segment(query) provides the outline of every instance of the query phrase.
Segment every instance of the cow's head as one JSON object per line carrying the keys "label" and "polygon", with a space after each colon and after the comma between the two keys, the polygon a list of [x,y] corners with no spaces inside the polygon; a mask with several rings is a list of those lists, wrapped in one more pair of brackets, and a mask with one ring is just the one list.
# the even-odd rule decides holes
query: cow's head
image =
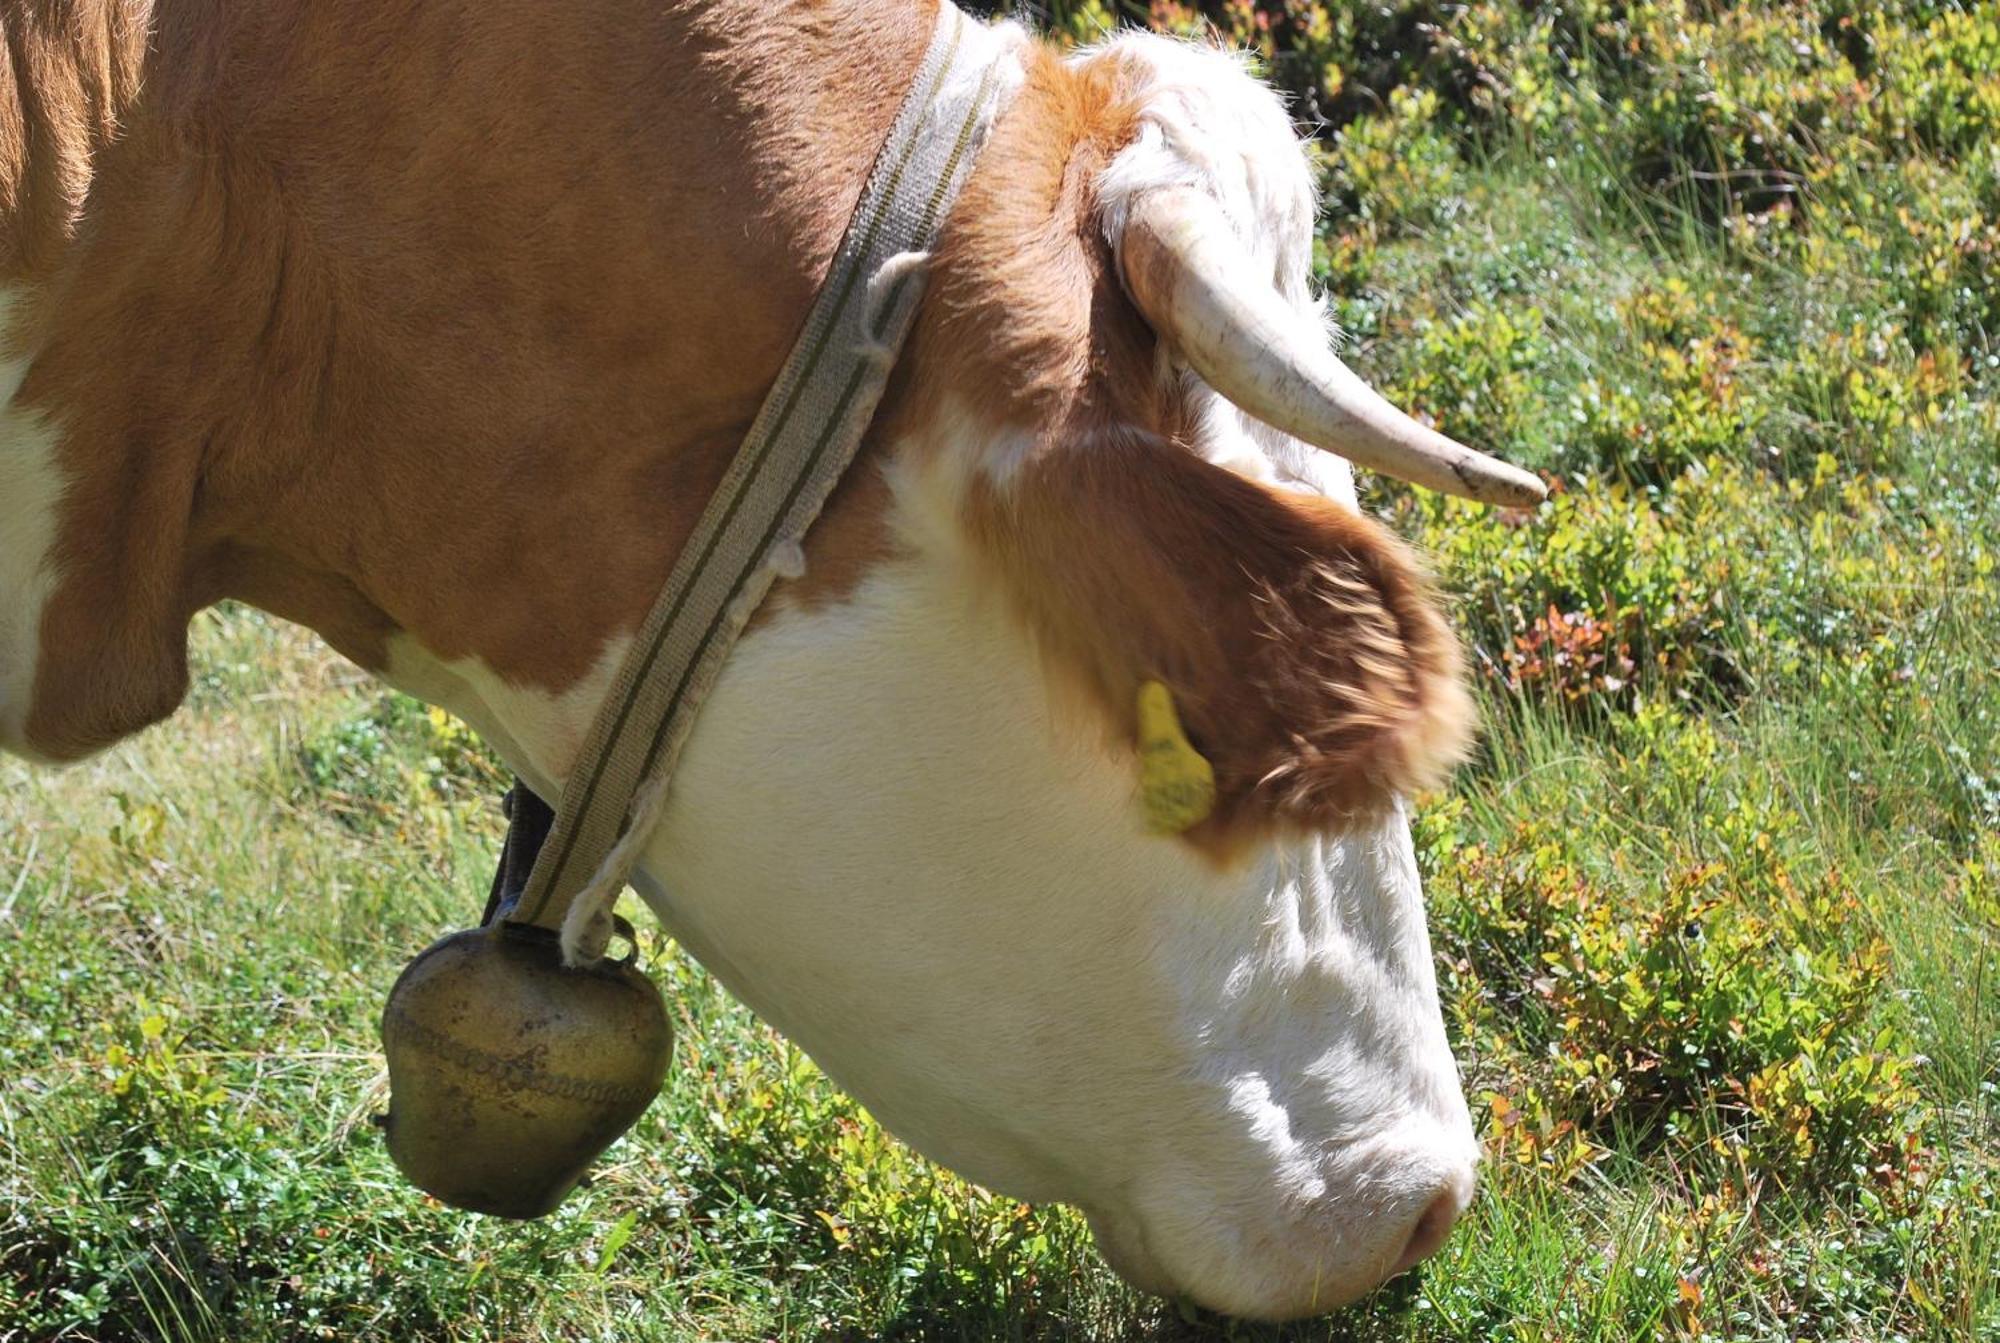
{"label": "cow's head", "polygon": [[[1276,99],[1225,53],[1132,36],[1069,61],[1033,60],[935,254],[926,308],[888,415],[887,487],[876,557],[859,577],[838,565],[832,592],[791,600],[741,647],[684,760],[676,809],[654,846],[655,902],[695,949],[899,1133],[938,1159],[1000,1189],[1083,1207],[1109,1260],[1132,1282],[1238,1313],[1292,1317],[1340,1304],[1433,1251],[1472,1196],[1477,1148],[1443,1029],[1403,796],[1436,780],[1463,748],[1469,719],[1455,643],[1404,547],[1356,512],[1348,464],[1250,420],[1185,369],[1163,325],[1247,282],[1317,343],[1319,314],[1306,291],[1314,202],[1305,158]],[[1178,838],[1147,833],[1141,817],[1134,697],[1150,678],[1166,682],[1220,785],[1214,816]],[[1222,247],[1223,290],[1204,299],[1171,272],[1176,231],[1194,228],[1183,255]]]}
{"label": "cow's head", "polygon": [[[1266,358],[1319,321],[1306,285],[1314,204],[1306,162],[1277,100],[1224,53],[1131,36],[1069,60],[1035,50],[931,261],[926,303],[864,457],[807,544],[802,578],[779,589],[732,656],[692,735],[637,881],[665,924],[740,996],[794,1038],[897,1133],[944,1163],[1010,1194],[1081,1206],[1113,1265],[1136,1284],[1244,1314],[1293,1317],[1346,1301],[1433,1250],[1471,1197],[1477,1149],[1441,1021],[1404,802],[1462,752],[1469,718],[1455,644],[1409,554],[1356,510],[1348,465],[1265,425],[1358,423],[1352,456],[1407,471],[1450,471],[1451,448],[1336,381],[1327,364]],[[156,718],[183,691],[186,614],[220,594],[242,596],[313,625],[359,659],[466,715],[551,797],[625,643],[602,609],[636,625],[665,565],[647,491],[702,478],[607,454],[648,449],[647,388],[688,361],[680,346],[587,325],[658,319],[664,299],[604,291],[561,307],[531,404],[578,438],[544,508],[536,453],[504,456],[513,381],[487,396],[415,314],[350,338],[299,252],[274,247],[284,298],[242,302],[240,348],[122,319],[130,295],[200,302],[249,263],[206,259],[174,277],[135,252],[132,283],[59,341],[11,322],[0,373],[39,347],[38,390],[0,423],[0,747],[70,757]],[[1181,835],[1149,833],[1140,806],[1135,700],[1148,680],[1166,684],[1219,789],[1213,814]],[[89,375],[112,341],[156,382],[109,417]],[[545,334],[490,302],[457,342],[494,335],[493,368]],[[619,384],[593,366],[561,383],[572,347],[617,351]],[[260,446],[315,434],[339,450],[280,460]],[[764,237],[696,218],[687,245]],[[275,389],[238,417],[237,365]],[[543,267],[574,288],[605,247]],[[574,216],[608,219],[647,193],[626,191]],[[490,537],[507,508],[533,536]],[[370,272],[341,272],[348,314]],[[244,451],[207,450],[224,418]],[[509,584],[523,554],[546,580]],[[232,202],[263,179],[231,179]]]}

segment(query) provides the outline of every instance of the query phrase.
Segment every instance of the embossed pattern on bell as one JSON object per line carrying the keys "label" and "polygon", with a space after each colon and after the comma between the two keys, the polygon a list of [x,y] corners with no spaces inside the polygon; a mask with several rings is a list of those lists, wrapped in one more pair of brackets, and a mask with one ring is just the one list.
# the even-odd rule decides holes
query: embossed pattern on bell
{"label": "embossed pattern on bell", "polygon": [[382,1035],[389,1066],[391,1101],[385,1127],[390,1154],[401,1171],[419,1187],[455,1207],[517,1218],[542,1216],[557,1207],[599,1154],[634,1124],[662,1087],[673,1036],[659,992],[649,979],[628,963],[606,961],[585,969],[564,968],[555,936],[541,929],[503,923],[448,935],[421,953],[400,975],[383,1013]]}

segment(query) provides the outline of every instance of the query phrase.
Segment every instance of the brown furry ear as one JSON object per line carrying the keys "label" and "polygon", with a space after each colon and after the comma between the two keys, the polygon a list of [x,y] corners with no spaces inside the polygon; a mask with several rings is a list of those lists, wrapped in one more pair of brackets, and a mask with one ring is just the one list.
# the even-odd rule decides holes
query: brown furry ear
{"label": "brown furry ear", "polygon": [[1465,752],[1472,720],[1457,646],[1413,557],[1387,530],[1330,500],[1278,491],[1216,467],[1171,442],[1112,432],[1083,447],[1043,452],[1005,485],[981,486],[971,510],[974,528],[1001,566],[1029,621],[1059,667],[1071,671],[1127,731],[1136,731],[1135,696],[1141,681],[1158,678],[1171,688],[1190,738],[1215,768],[1217,810],[1195,837],[1228,835],[1264,823],[1326,826],[1385,804],[1390,796],[1433,786]]}
{"label": "brown furry ear", "polygon": [[1072,676],[1135,741],[1137,686],[1156,678],[1172,690],[1185,729],[1216,771],[1217,809],[1191,836],[1220,842],[1259,824],[1328,825],[1435,782],[1464,751],[1471,719],[1457,648],[1411,555],[1385,530],[1332,501],[1273,490],[1216,467],[1183,446],[1198,430],[1184,388],[1162,374],[1155,335],[1124,294],[1095,210],[1094,186],[1104,167],[1135,132],[1139,110],[1118,62],[1069,63],[1031,54],[1024,84],[988,144],[936,249],[925,310],[903,361],[918,422],[973,422],[1013,430],[1009,459],[973,462],[966,521],[1059,673]]}

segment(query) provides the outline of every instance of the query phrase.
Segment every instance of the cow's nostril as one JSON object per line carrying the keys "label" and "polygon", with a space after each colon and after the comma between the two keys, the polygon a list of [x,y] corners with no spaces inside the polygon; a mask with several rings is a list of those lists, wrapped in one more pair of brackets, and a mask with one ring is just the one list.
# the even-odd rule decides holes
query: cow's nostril
{"label": "cow's nostril", "polygon": [[1414,1266],[1431,1255],[1442,1245],[1464,1207],[1464,1200],[1457,1190],[1448,1188],[1431,1201],[1417,1220],[1406,1245],[1388,1276],[1393,1277]]}

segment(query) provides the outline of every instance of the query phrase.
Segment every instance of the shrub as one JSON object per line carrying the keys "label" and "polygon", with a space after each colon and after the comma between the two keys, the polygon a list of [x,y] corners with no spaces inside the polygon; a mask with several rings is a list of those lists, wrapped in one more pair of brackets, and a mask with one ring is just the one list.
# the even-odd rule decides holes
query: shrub
{"label": "shrub", "polygon": [[2000,131],[2000,13],[1988,4],[1968,9],[1944,7],[1920,26],[1894,21],[1882,23],[1869,34],[1882,95],[1877,115],[1881,126],[1893,136],[1910,135],[1932,152],[1951,154],[1984,146]]}
{"label": "shrub", "polygon": [[1617,305],[1642,363],[1633,376],[1606,381],[1587,379],[1571,400],[1571,416],[1582,444],[1590,450],[1589,462],[1633,482],[1661,482],[1714,454],[1740,455],[1751,443],[1765,410],[1761,402],[1745,394],[1738,374],[1755,355],[1754,342],[1738,327],[1714,314],[1714,295],[1698,298],[1675,279],[1656,287],[1643,287]]}
{"label": "shrub", "polygon": [[1439,100],[1431,91],[1400,88],[1392,92],[1385,114],[1360,118],[1335,133],[1332,147],[1325,159],[1328,204],[1336,213],[1354,216],[1375,225],[1377,237],[1434,223],[1447,207],[1456,187],[1459,158],[1451,141],[1438,128]]}
{"label": "shrub", "polygon": [[1912,432],[1935,423],[1944,404],[1956,394],[1962,376],[1958,360],[1927,351],[1916,355],[1902,328],[1892,321],[1855,322],[1842,330],[1808,331],[1778,373],[1789,401],[1806,416],[1807,430],[1797,436],[1798,448],[1786,458],[1787,463],[1817,471],[1815,460],[1802,452],[1806,442],[1841,448],[1848,467],[1877,471],[1897,465]]}
{"label": "shrub", "polygon": [[1470,1022],[1476,1051],[1505,1059],[1518,1080],[1495,1111],[1503,1155],[1572,1174],[1619,1131],[1642,1143],[1800,1188],[1888,1178],[1902,1167],[1918,1109],[1909,1044],[1895,1029],[1872,1023],[1889,965],[1886,946],[1835,875],[1801,878],[1776,857],[1769,830],[1753,828],[1727,867],[1720,862],[1674,867],[1657,880],[1615,881],[1587,872],[1566,830],[1523,821],[1500,844],[1433,847],[1431,886],[1437,906],[1439,943],[1462,1031]]}
{"label": "shrub", "polygon": [[1391,379],[1386,392],[1400,404],[1434,422],[1442,431],[1475,438],[1504,454],[1529,440],[1544,411],[1538,375],[1548,356],[1541,310],[1518,302],[1490,303],[1481,301],[1453,318],[1419,317],[1409,338],[1398,343],[1407,371]]}
{"label": "shrub", "polygon": [[[1535,516],[1411,498],[1398,510],[1405,527],[1416,530],[1447,587],[1457,593],[1460,633],[1473,646],[1475,666],[1505,684],[1509,692],[1545,699],[1558,706],[1628,706],[1641,691],[1670,695],[1729,688],[1741,682],[1726,632],[1732,555],[1714,539],[1689,528],[1688,510],[1623,486],[1561,489]],[[1703,491],[1688,487],[1689,503]]]}
{"label": "shrub", "polygon": [[1944,508],[1921,514],[1888,477],[1847,475],[1831,454],[1819,455],[1808,478],[1782,482],[1722,458],[1708,457],[1658,489],[1594,483],[1564,486],[1535,513],[1486,509],[1429,494],[1401,493],[1392,500],[1392,519],[1434,559],[1477,669],[1507,690],[1563,708],[1623,712],[1650,697],[1717,705],[1731,703],[1751,685],[1865,685],[1865,701],[1884,707],[1922,692],[1913,670],[1940,592],[1967,609],[1989,610],[1995,595],[1995,558],[1977,519]]}

